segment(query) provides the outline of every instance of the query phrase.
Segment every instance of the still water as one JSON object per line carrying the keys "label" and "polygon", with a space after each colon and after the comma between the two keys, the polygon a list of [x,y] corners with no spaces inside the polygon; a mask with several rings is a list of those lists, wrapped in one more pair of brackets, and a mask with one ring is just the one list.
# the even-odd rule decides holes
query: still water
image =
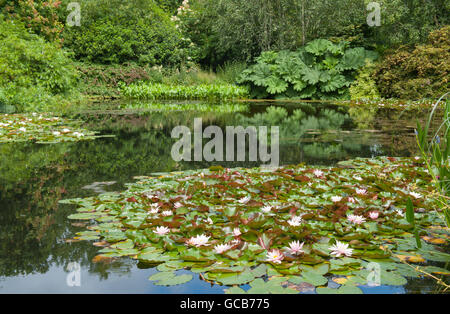
{"label": "still water", "polygon": [[[108,264],[91,262],[99,249],[86,242],[65,242],[85,227],[66,218],[75,210],[70,206],[58,204],[61,199],[90,196],[107,191],[119,191],[125,189],[124,183],[133,182],[134,177],[159,172],[206,168],[217,163],[227,167],[251,167],[260,165],[255,162],[175,162],[171,157],[171,147],[177,140],[171,138],[171,131],[175,126],[184,125],[192,128],[194,118],[202,118],[203,126],[216,125],[223,129],[227,126],[275,125],[280,127],[280,161],[282,165],[304,163],[316,165],[332,165],[339,161],[357,157],[394,156],[413,156],[417,154],[414,132],[417,117],[426,117],[423,112],[382,109],[358,109],[334,105],[311,104],[275,106],[268,104],[249,104],[247,111],[224,113],[211,112],[215,107],[209,103],[209,110],[195,111],[160,111],[124,110],[130,104],[104,104],[105,110],[80,113],[76,117],[85,121],[85,127],[97,130],[103,135],[113,135],[95,141],[46,145],[27,143],[0,144],[0,293],[223,293],[224,287],[211,285],[199,279],[196,275],[194,280],[184,285],[172,287],[161,287],[153,285],[147,278],[157,270],[144,268],[134,260],[123,258]],[[361,287],[365,293],[423,293],[435,291],[436,287],[432,280],[416,278],[403,287]],[[72,264],[81,266],[76,275],[79,286],[70,286],[67,281],[69,277],[73,279],[73,269],[69,269]]]}

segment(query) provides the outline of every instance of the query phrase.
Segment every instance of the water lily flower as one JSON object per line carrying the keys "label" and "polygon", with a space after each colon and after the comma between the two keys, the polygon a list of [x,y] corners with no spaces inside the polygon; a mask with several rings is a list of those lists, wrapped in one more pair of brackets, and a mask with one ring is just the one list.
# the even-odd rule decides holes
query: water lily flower
{"label": "water lily flower", "polygon": [[248,203],[250,201],[251,197],[247,196],[248,197],[241,198],[239,201],[239,203],[244,204]]}
{"label": "water lily flower", "polygon": [[402,217],[404,217],[404,214],[402,210],[401,209],[397,209],[399,210],[396,210],[396,214]]}
{"label": "water lily flower", "polygon": [[357,180],[358,181],[362,181],[363,179],[359,176],[354,176],[353,178]]}
{"label": "water lily flower", "polygon": [[347,216],[348,221],[349,221],[355,224],[361,224],[367,220],[362,216],[350,214],[350,215]]}
{"label": "water lily flower", "polygon": [[240,236],[242,234],[239,228],[234,228],[233,231],[233,235],[237,237],[238,236]]}
{"label": "water lily flower", "polygon": [[353,218],[353,223],[358,225],[363,223],[367,221],[366,220],[363,216],[355,215],[354,220]]}
{"label": "water lily flower", "polygon": [[295,216],[293,217],[289,220],[288,221],[289,225],[296,227],[301,225],[302,221],[302,218],[298,216]]}
{"label": "water lily flower", "polygon": [[187,244],[198,247],[202,246],[206,246],[209,245],[208,242],[210,238],[210,237],[207,236],[203,234],[195,237],[191,237],[187,242]]}
{"label": "water lily flower", "polygon": [[167,211],[163,211],[162,214],[162,215],[167,217],[168,216],[174,215],[173,214],[173,212],[169,210],[165,210]]}
{"label": "water lily flower", "polygon": [[352,197],[348,197],[348,202],[355,204],[356,203],[356,199]]}
{"label": "water lily flower", "polygon": [[62,130],[63,133],[67,133],[71,132],[71,130],[66,128]]}
{"label": "water lily flower", "polygon": [[221,254],[231,249],[232,246],[228,244],[219,244],[221,245],[216,245],[214,248],[214,249],[217,254]]}
{"label": "water lily flower", "polygon": [[166,227],[162,226],[158,226],[160,227],[157,227],[155,231],[153,232],[158,235],[163,236],[170,232],[170,229]]}
{"label": "water lily flower", "polygon": [[421,194],[414,192],[410,192],[410,195],[417,199],[418,199],[422,197]]}
{"label": "water lily flower", "polygon": [[176,202],[174,205],[175,210],[176,209],[179,208],[183,206],[180,202]]}
{"label": "water lily flower", "polygon": [[54,131],[52,134],[55,136],[59,136],[61,133],[57,131]]}
{"label": "water lily flower", "polygon": [[268,252],[267,255],[267,260],[268,262],[272,262],[276,264],[281,264],[282,260],[284,259],[284,255],[278,250],[274,250],[276,249],[273,250]]}
{"label": "water lily flower", "polygon": [[324,174],[324,172],[320,170],[316,170],[318,169],[314,170],[313,174],[317,177],[322,177]]}
{"label": "water lily flower", "polygon": [[347,215],[347,220],[350,222],[354,223],[355,218],[356,216],[352,214],[348,214],[350,215]]}
{"label": "water lily flower", "polygon": [[304,243],[304,242],[300,244],[300,242],[298,241],[293,241],[289,244],[289,248],[287,248],[291,254],[296,255],[298,255],[302,253],[306,253],[302,250]]}
{"label": "water lily flower", "polygon": [[356,194],[361,195],[365,195],[367,194],[367,190],[365,189],[356,189]]}
{"label": "water lily flower", "polygon": [[331,199],[332,201],[336,203],[336,202],[340,202],[342,199],[342,197],[338,196],[333,196]]}
{"label": "water lily flower", "polygon": [[26,128],[22,127],[18,129],[18,130],[22,132],[26,132]]}
{"label": "water lily flower", "polygon": [[211,218],[209,216],[206,220],[207,223],[209,224],[213,224],[213,222]]}
{"label": "water lily flower", "polygon": [[79,138],[84,136],[84,134],[79,132],[74,132],[73,135],[78,137]]}
{"label": "water lily flower", "polygon": [[379,212],[375,211],[373,211],[369,213],[369,217],[374,220],[377,219],[378,219],[379,215]]}
{"label": "water lily flower", "polygon": [[340,241],[336,241],[335,245],[334,245],[329,248],[332,252],[329,254],[334,255],[337,257],[340,257],[344,255],[348,257],[349,257],[352,255],[353,249],[348,248],[349,245],[341,242]]}
{"label": "water lily flower", "polygon": [[265,213],[267,213],[271,212],[272,207],[270,206],[265,206],[261,208],[261,211]]}

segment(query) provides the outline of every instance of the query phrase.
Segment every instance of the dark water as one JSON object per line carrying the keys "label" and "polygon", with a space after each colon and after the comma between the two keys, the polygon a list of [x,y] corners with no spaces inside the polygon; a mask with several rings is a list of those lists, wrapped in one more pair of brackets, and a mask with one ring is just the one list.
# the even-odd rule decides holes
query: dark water
{"label": "dark water", "polygon": [[[332,165],[338,161],[358,157],[372,157],[381,155],[400,156],[416,156],[414,128],[416,118],[425,117],[425,113],[380,109],[349,109],[345,107],[315,104],[311,105],[288,105],[283,109],[268,109],[268,105],[252,105],[248,112],[219,114],[210,112],[154,112],[124,113],[119,111],[82,113],[76,116],[86,121],[86,126],[115,137],[86,142],[47,145],[31,144],[0,144],[0,293],[223,293],[224,287],[210,285],[197,277],[188,284],[169,288],[155,286],[147,279],[156,269],[142,269],[134,260],[122,259],[109,264],[91,262],[99,249],[86,242],[68,243],[64,241],[85,228],[69,221],[66,217],[74,211],[73,207],[57,204],[60,199],[90,196],[105,191],[117,191],[125,189],[124,184],[133,181],[133,177],[158,172],[204,168],[217,164],[229,167],[249,167],[258,166],[258,162],[175,162],[171,157],[171,148],[175,140],[170,135],[174,126],[185,125],[192,129],[194,118],[202,118],[203,126],[214,125],[224,128],[228,125],[276,125],[280,127],[280,164],[304,163],[320,165]],[[431,279],[412,280],[404,287],[362,287],[365,293],[391,293],[434,292],[437,288]],[[66,284],[69,263],[77,263],[81,266],[79,287],[71,287]]]}

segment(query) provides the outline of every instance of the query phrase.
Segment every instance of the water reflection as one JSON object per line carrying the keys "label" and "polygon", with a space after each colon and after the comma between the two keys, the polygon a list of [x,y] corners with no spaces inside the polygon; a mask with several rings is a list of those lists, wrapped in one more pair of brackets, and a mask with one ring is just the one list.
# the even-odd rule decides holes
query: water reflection
{"label": "water reflection", "polygon": [[[0,144],[0,292],[64,292],[177,293],[223,293],[223,287],[213,287],[197,278],[186,286],[171,288],[154,287],[147,279],[155,269],[139,269],[133,260],[121,259],[111,264],[98,264],[91,262],[99,249],[86,242],[66,243],[66,240],[82,229],[80,225],[66,220],[73,208],[58,204],[59,200],[65,198],[84,197],[103,191],[120,190],[136,176],[160,172],[208,167],[214,164],[221,164],[226,167],[248,167],[259,166],[257,162],[210,163],[206,162],[174,162],[171,157],[171,148],[175,140],[170,137],[172,128],[178,125],[193,126],[194,118],[202,117],[204,129],[210,125],[217,125],[223,129],[228,125],[256,126],[267,125],[276,125],[280,127],[280,164],[306,163],[331,165],[340,160],[358,157],[371,157],[379,155],[410,156],[416,153],[414,136],[410,125],[417,113],[403,113],[386,110],[356,110],[330,105],[321,106],[308,104],[299,106],[253,106],[249,112],[233,113],[193,112],[142,112],[138,114],[94,113],[80,115],[88,126],[116,137],[87,142],[44,145],[26,143]],[[66,283],[67,265],[74,262],[81,264],[81,287],[68,287]],[[404,289],[416,292],[418,285],[425,291],[435,288],[432,282],[412,281]],[[404,287],[379,290],[367,287],[366,292],[403,293]]]}

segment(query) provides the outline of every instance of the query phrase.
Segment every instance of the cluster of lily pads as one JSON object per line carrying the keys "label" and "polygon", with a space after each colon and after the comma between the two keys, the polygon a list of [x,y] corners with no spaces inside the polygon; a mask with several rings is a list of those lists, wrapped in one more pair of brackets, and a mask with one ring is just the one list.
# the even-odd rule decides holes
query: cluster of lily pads
{"label": "cluster of lily pads", "polygon": [[[419,158],[377,158],[373,159],[357,159],[342,163],[336,167],[318,168],[302,165],[276,168],[228,169],[213,167],[209,169],[166,174],[157,174],[153,177],[140,177],[138,182],[129,185],[126,191],[119,193],[107,193],[89,198],[66,200],[60,202],[78,205],[77,213],[70,215],[70,219],[92,221],[87,230],[79,232],[73,240],[90,240],[102,247],[95,261],[107,260],[127,256],[156,267],[159,272],[150,277],[158,285],[173,285],[186,283],[194,278],[191,274],[177,275],[178,270],[186,269],[208,282],[228,286],[227,293],[296,293],[310,289],[320,293],[361,293],[359,286],[373,284],[369,265],[375,263],[379,268],[377,284],[402,286],[407,283],[406,277],[418,277],[422,275],[405,263],[417,263],[417,269],[434,274],[450,274],[445,268],[430,266],[427,262],[450,262],[450,255],[445,252],[448,242],[448,229],[443,226],[439,213],[434,208],[430,178]],[[414,205],[414,227],[407,219],[407,202]],[[415,228],[420,228],[420,249],[412,232]],[[332,279],[338,288],[334,289],[327,285]]]}
{"label": "cluster of lily pads", "polygon": [[8,114],[0,115],[0,143],[9,142],[23,142],[30,141],[40,143],[48,143],[71,142],[85,140],[97,139],[96,132],[89,131],[80,127],[79,122],[59,117],[49,116],[51,115],[34,113],[32,114]]}

